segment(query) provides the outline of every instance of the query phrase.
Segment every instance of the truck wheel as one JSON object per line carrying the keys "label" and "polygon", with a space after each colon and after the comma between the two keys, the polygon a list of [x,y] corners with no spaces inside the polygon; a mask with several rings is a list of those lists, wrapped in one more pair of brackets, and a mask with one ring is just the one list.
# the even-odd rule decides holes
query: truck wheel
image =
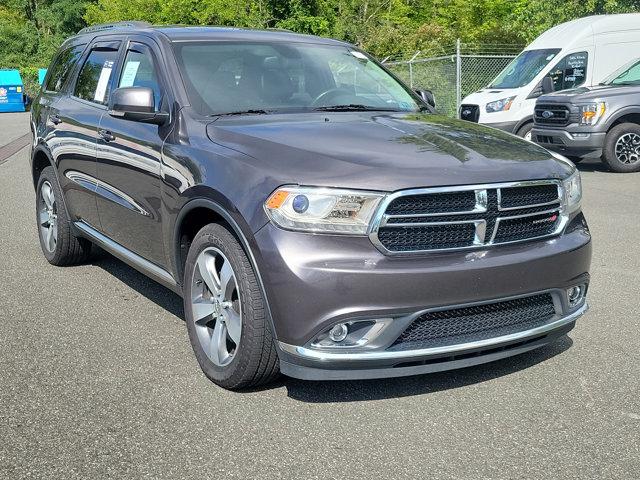
{"label": "truck wheel", "polygon": [[613,172],[626,173],[640,171],[640,125],[632,123],[623,123],[612,128],[607,134],[605,139],[603,159]]}
{"label": "truck wheel", "polygon": [[239,243],[229,230],[218,224],[209,224],[199,231],[190,246],[186,261],[184,284],[184,308],[190,342],[201,369],[210,380],[226,389],[238,389],[266,383],[274,379],[279,374],[279,362],[267,314],[266,303],[250,262]]}
{"label": "truck wheel", "polygon": [[67,216],[63,195],[52,167],[47,167],[41,171],[36,190],[36,214],[40,244],[43,253],[48,262],[57,266],[63,266],[81,263],[87,260],[90,256],[92,245],[88,240],[74,236],[70,221]]}
{"label": "truck wheel", "polygon": [[525,139],[526,140],[531,141],[532,139],[532,130],[533,124],[531,123],[527,123],[518,129],[517,134],[519,136]]}

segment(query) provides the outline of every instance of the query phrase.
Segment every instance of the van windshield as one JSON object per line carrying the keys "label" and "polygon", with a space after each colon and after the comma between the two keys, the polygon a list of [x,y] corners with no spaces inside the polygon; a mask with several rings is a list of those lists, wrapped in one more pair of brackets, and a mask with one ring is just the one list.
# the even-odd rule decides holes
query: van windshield
{"label": "van windshield", "polygon": [[203,115],[313,111],[338,111],[361,110],[388,111],[418,111],[422,108],[408,87],[404,86],[364,53],[347,46],[304,43],[263,43],[206,41],[174,43],[174,48],[192,106]]}
{"label": "van windshield", "polygon": [[640,85],[640,59],[635,59],[618,70],[602,82],[603,85]]}
{"label": "van windshield", "polygon": [[523,87],[532,81],[556,56],[560,51],[560,49],[539,49],[537,50],[526,50],[516,57],[498,76],[489,86],[489,88],[502,88],[506,89]]}

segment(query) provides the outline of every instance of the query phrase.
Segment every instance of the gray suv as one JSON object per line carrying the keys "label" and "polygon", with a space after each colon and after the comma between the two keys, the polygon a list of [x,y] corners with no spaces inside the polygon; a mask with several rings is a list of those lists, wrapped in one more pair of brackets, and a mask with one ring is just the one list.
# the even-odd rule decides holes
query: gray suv
{"label": "gray suv", "polygon": [[206,376],[225,388],[239,388],[265,383],[281,373],[304,379],[351,379],[410,375],[480,364],[531,350],[565,335],[586,310],[592,238],[581,210],[581,176],[567,159],[506,133],[434,114],[431,107],[366,53],[345,42],[284,32],[220,28],[155,27],[134,23],[91,27],[62,44],[32,110],[33,149],[31,159],[38,228],[43,255],[55,266],[84,262],[96,244],[182,296],[188,334],[195,356]]}
{"label": "gray suv", "polygon": [[540,96],[536,103],[532,140],[550,150],[564,154],[576,163],[585,158],[592,157],[601,158],[613,171],[622,173],[640,171],[640,58],[624,66],[599,85],[591,88],[584,87]]}

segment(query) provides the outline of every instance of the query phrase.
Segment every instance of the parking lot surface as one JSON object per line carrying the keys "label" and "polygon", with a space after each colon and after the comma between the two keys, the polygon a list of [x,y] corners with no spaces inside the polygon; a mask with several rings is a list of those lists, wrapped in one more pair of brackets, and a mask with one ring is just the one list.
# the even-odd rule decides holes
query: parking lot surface
{"label": "parking lot surface", "polygon": [[[34,199],[26,147],[0,165],[0,460],[0,478],[228,478],[285,478],[308,479],[351,478],[452,478],[463,479],[496,478],[640,478],[640,174],[611,175],[598,163],[583,164],[584,208],[594,237],[590,311],[569,335],[556,344],[511,359],[451,372],[390,380],[314,383],[284,378],[266,388],[240,393],[226,392],[208,381],[199,369],[188,342],[180,298],[103,252],[87,265],[65,268],[50,267],[40,252],[35,222]],[[27,116],[0,116],[2,145],[28,132]]]}

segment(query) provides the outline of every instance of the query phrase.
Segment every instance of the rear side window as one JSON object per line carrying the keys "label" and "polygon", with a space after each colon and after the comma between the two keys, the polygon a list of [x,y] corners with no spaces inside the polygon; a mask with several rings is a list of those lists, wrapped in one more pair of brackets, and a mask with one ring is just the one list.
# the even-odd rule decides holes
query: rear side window
{"label": "rear side window", "polygon": [[81,56],[86,45],[82,45],[78,45],[65,49],[57,56],[49,70],[44,90],[52,92],[57,92],[61,90],[66,80]]}
{"label": "rear side window", "polygon": [[74,93],[76,97],[93,102],[101,104],[106,104],[109,97],[111,81],[111,77],[117,58],[118,50],[110,48],[94,48],[90,53],[85,62],[78,76]]}
{"label": "rear side window", "polygon": [[552,68],[549,74],[554,83],[555,91],[565,90],[577,87],[585,83],[588,63],[588,52],[577,52],[566,56]]}

